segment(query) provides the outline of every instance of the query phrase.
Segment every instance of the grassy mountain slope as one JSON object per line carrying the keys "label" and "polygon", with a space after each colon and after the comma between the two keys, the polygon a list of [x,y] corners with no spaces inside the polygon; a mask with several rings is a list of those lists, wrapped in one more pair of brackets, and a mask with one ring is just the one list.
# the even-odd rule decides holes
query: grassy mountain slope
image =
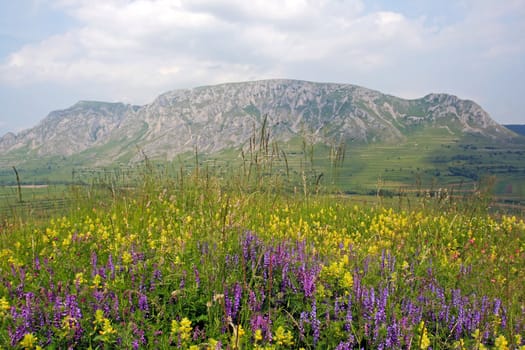
{"label": "grassy mountain slope", "polygon": [[417,100],[405,100],[353,85],[316,83],[290,80],[270,80],[211,86],[165,93],[149,104],[142,107],[94,102],[81,102],[66,110],[53,112],[36,127],[17,135],[9,134],[0,139],[0,184],[15,183],[12,165],[18,168],[23,182],[61,183],[74,180],[80,169],[131,167],[145,160],[168,164],[172,169],[199,164],[217,172],[241,172],[244,177],[258,172],[265,176],[276,176],[291,184],[310,181],[331,190],[349,192],[369,192],[381,189],[399,190],[404,188],[442,186],[465,182],[475,182],[488,176],[496,175],[498,192],[521,196],[525,174],[523,158],[524,139],[496,123],[474,102],[443,94],[431,94]]}

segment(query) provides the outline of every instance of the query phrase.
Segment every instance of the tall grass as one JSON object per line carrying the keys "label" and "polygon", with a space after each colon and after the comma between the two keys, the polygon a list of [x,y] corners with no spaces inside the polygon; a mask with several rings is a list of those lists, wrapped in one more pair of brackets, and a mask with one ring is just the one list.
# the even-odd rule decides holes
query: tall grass
{"label": "tall grass", "polygon": [[283,172],[277,175],[269,170],[274,158],[259,155],[283,155],[268,144],[261,136],[244,168],[228,177],[217,178],[204,167],[169,175],[146,162],[135,185],[122,187],[115,181],[96,180],[89,185],[71,187],[71,203],[61,215],[42,221],[25,220],[17,225],[2,224],[0,238],[0,346],[7,348],[90,348],[297,349],[389,349],[516,348],[524,346],[525,322],[525,224],[521,218],[489,215],[482,192],[465,203],[444,195],[415,197],[409,205],[387,206],[383,200],[368,206],[360,205],[350,197],[321,194],[314,181],[305,181],[294,188]]}

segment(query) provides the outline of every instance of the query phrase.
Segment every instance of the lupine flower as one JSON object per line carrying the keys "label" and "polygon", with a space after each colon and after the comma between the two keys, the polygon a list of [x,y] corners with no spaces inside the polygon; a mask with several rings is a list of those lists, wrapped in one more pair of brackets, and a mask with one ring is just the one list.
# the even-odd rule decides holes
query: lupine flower
{"label": "lupine flower", "polygon": [[257,298],[255,293],[252,289],[251,291],[250,289],[248,299],[248,303],[250,311],[255,312],[261,311],[260,310],[260,305],[257,301]]}
{"label": "lupine flower", "polygon": [[352,350],[352,344],[349,342],[340,342],[336,347],[335,349],[338,350]]}
{"label": "lupine flower", "polygon": [[300,313],[299,327],[299,331],[301,339],[303,340],[305,337],[306,336],[305,331],[304,325],[309,323],[308,316],[309,315],[308,312],[304,311]]}
{"label": "lupine flower", "polygon": [[146,313],[150,312],[149,311],[148,299],[146,295],[141,293],[138,300],[138,306],[140,310],[145,312]]}
{"label": "lupine flower", "polygon": [[34,262],[34,267],[35,271],[40,271],[40,269],[41,269],[39,256],[36,256]]}
{"label": "lupine flower", "polygon": [[110,277],[113,281],[115,278],[115,267],[113,263],[113,259],[111,253],[108,258],[108,262],[107,265],[110,272]]}
{"label": "lupine flower", "polygon": [[242,293],[242,288],[240,284],[238,283],[236,283],[234,289],[234,299],[232,313],[232,317],[234,318],[236,317],[239,310],[241,301]]}
{"label": "lupine flower", "polygon": [[400,329],[396,320],[393,320],[393,322],[387,326],[387,333],[385,343],[386,348],[389,349],[394,348],[398,348],[400,345],[399,341],[400,337]]}
{"label": "lupine flower", "polygon": [[92,273],[92,277],[95,277],[96,274],[98,274],[97,267],[97,262],[98,258],[96,253],[94,250],[91,254],[91,259]]}
{"label": "lupine flower", "polygon": [[186,276],[186,272],[184,269],[183,273],[183,277],[182,275],[179,285],[179,289],[182,290],[185,288],[185,280]]}
{"label": "lupine flower", "polygon": [[196,287],[199,288],[200,286],[200,277],[199,272],[196,266],[194,265],[193,264],[193,269],[195,277]]}
{"label": "lupine flower", "polygon": [[225,288],[224,293],[224,308],[226,321],[231,320],[233,319],[232,306],[233,305],[232,302],[231,298],[229,297],[228,288]]}
{"label": "lupine flower", "polygon": [[377,302],[376,311],[374,319],[375,324],[374,327],[374,340],[377,340],[379,336],[379,332],[381,325],[385,323],[386,321],[386,310],[388,295],[388,289],[384,288],[382,292],[380,297]]}
{"label": "lupine flower", "polygon": [[347,313],[346,313],[344,329],[346,332],[350,332],[351,331],[352,321],[352,297],[350,293],[348,297]]}
{"label": "lupine flower", "polygon": [[299,269],[299,276],[300,282],[302,286],[305,297],[309,298],[313,296],[315,292],[315,284],[319,270],[317,267],[307,268],[306,264],[303,262]]}
{"label": "lupine flower", "polygon": [[315,299],[314,299],[312,303],[310,315],[310,323],[312,327],[314,344],[318,342],[320,334],[320,328],[321,322],[318,320],[317,315],[317,305]]}
{"label": "lupine flower", "polygon": [[250,322],[252,333],[259,331],[261,335],[265,340],[269,342],[272,341],[271,324],[271,320],[266,314],[265,316],[259,315],[254,315],[256,316],[252,316],[252,318]]}

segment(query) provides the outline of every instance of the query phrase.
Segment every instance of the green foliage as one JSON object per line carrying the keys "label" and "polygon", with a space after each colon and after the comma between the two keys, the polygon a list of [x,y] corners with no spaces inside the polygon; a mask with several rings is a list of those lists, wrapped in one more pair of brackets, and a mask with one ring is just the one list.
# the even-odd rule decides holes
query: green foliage
{"label": "green foliage", "polygon": [[[0,233],[0,343],[1,347],[104,348],[187,348],[191,346],[233,348],[347,348],[406,348],[411,346],[445,349],[461,344],[484,344],[488,349],[505,341],[515,348],[524,344],[516,337],[525,331],[524,299],[525,225],[521,217],[489,215],[491,181],[478,184],[477,191],[464,200],[444,190],[399,199],[376,197],[374,204],[362,205],[359,198],[318,193],[313,182],[296,192],[276,176],[238,173],[217,177],[200,166],[200,158],[194,157],[197,165],[191,173],[182,168],[176,172],[145,160],[144,166],[134,174],[110,173],[68,188],[68,205],[46,218],[20,217],[15,221],[4,219]],[[254,171],[268,172],[272,159],[258,156],[272,149],[261,136],[249,161]],[[467,321],[467,315],[478,317],[479,321]]]}

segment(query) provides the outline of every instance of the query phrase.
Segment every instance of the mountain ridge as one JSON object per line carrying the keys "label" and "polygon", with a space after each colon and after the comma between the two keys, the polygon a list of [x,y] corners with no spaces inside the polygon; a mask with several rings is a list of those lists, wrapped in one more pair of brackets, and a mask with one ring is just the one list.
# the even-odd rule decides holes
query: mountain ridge
{"label": "mountain ridge", "polygon": [[404,99],[352,84],[324,83],[285,79],[273,79],[230,83],[167,91],[148,104],[139,106],[117,102],[80,101],[68,108],[51,112],[36,126],[16,134],[9,133],[0,138],[0,160],[7,157],[13,162],[12,154],[34,157],[61,156],[67,157],[91,151],[99,154],[98,162],[127,162],[137,160],[136,147],[149,157],[169,160],[184,152],[196,149],[205,153],[213,153],[229,148],[239,148],[245,146],[249,139],[262,125],[265,114],[269,119],[268,126],[275,140],[287,141],[294,137],[307,137],[311,142],[328,144],[348,140],[355,143],[400,142],[415,129],[430,127],[446,128],[451,134],[461,135],[467,133],[491,139],[512,139],[516,134],[498,124],[474,101],[460,99],[453,95],[432,93],[418,99]]}
{"label": "mountain ridge", "polygon": [[505,124],[503,126],[512,131],[520,135],[521,135],[525,136],[525,124]]}

